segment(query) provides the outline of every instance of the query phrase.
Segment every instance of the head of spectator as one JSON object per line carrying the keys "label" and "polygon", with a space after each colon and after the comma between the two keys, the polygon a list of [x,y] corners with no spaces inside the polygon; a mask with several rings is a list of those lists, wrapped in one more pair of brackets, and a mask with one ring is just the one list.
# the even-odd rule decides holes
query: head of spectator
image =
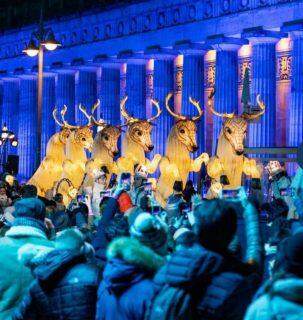
{"label": "head of spectator", "polygon": [[20,192],[22,198],[36,198],[38,193],[37,188],[36,186],[28,184],[24,185],[23,185]]}
{"label": "head of spectator", "polygon": [[168,229],[166,224],[156,217],[148,213],[142,213],[138,215],[130,229],[131,238],[133,237],[140,241],[143,244],[149,247],[158,254],[164,256],[167,254],[167,249]]}
{"label": "head of spectator", "polygon": [[219,199],[212,199],[214,200],[204,201],[194,209],[194,224],[193,229],[200,244],[207,249],[217,252],[222,253],[226,251],[237,230],[237,214],[234,206],[223,200]]}

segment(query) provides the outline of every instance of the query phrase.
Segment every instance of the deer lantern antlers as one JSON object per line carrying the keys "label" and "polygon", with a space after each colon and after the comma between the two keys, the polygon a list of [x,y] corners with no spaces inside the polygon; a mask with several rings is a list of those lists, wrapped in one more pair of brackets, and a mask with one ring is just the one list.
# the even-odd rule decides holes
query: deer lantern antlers
{"label": "deer lantern antlers", "polygon": [[145,154],[153,150],[154,148],[151,138],[152,122],[158,118],[162,112],[159,105],[158,101],[152,99],[151,101],[152,105],[156,107],[157,112],[156,115],[151,117],[147,119],[141,119],[130,116],[125,107],[128,97],[126,96],[121,100],[120,105],[121,115],[125,118],[128,128],[126,133],[122,142],[122,157],[118,159],[118,163],[119,172],[129,172],[133,174],[135,164],[146,165],[148,173],[154,173],[161,158],[161,155],[155,155],[153,160],[149,161],[145,156]]}

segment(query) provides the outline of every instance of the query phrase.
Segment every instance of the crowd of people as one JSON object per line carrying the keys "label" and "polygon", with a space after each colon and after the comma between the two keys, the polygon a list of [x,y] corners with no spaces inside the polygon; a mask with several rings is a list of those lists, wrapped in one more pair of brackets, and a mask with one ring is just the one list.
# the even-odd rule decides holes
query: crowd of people
{"label": "crowd of people", "polygon": [[16,179],[8,174],[4,175],[0,187],[1,228],[0,247],[0,320],[19,319],[47,320],[61,319],[134,320],[179,319],[232,320],[303,319],[303,231],[300,214],[297,219],[288,219],[288,205],[280,198],[272,198],[270,202],[262,203],[242,189],[236,195],[227,198],[205,199],[196,191],[192,181],[188,181],[185,187],[181,181],[175,181],[173,194],[169,197],[165,208],[161,208],[156,202],[152,185],[139,167],[134,177],[125,172],[108,182],[107,172],[101,169],[92,188],[84,189],[65,207],[62,194],[51,195],[47,198],[39,197],[35,185],[19,185]]}

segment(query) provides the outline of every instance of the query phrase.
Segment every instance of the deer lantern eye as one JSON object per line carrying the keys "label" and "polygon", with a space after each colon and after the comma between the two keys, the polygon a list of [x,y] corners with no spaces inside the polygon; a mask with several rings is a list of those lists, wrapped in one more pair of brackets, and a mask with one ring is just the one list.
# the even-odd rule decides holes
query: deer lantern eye
{"label": "deer lantern eye", "polygon": [[108,135],[104,135],[104,140],[108,141],[109,139]]}
{"label": "deer lantern eye", "polygon": [[232,132],[232,131],[228,126],[226,129],[227,133],[231,134]]}
{"label": "deer lantern eye", "polygon": [[142,132],[138,130],[137,132],[138,136],[142,136]]}
{"label": "deer lantern eye", "polygon": [[185,133],[185,130],[184,129],[180,129],[180,133],[183,134]]}
{"label": "deer lantern eye", "polygon": [[84,137],[80,140],[85,141],[86,141],[86,137],[85,139]]}

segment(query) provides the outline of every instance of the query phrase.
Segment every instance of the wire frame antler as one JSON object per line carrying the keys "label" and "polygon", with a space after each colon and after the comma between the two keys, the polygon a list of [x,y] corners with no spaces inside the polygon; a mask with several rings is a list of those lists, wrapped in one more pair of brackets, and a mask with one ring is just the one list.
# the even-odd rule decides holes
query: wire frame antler
{"label": "wire frame antler", "polygon": [[186,120],[187,118],[185,116],[178,114],[173,111],[172,110],[169,105],[169,101],[173,95],[173,93],[169,93],[166,97],[165,101],[165,105],[167,110],[172,116],[178,120]]}
{"label": "wire frame antler", "polygon": [[126,95],[121,101],[120,104],[120,108],[121,114],[126,120],[126,122],[127,124],[132,123],[138,121],[139,121],[139,119],[134,117],[130,116],[127,111],[125,106],[126,104],[126,102],[128,98]]}
{"label": "wire frame antler", "polygon": [[198,115],[196,116],[194,116],[190,119],[195,122],[196,121],[197,121],[202,117],[203,113],[202,109],[201,109],[199,101],[196,100],[191,97],[189,97],[189,102],[196,107],[198,111]]}
{"label": "wire frame antler", "polygon": [[252,114],[244,113],[243,112],[242,117],[247,120],[253,120],[258,118],[265,113],[266,107],[264,103],[260,98],[260,97],[259,93],[256,98],[257,105],[258,105],[261,111]]}
{"label": "wire frame antler", "polygon": [[213,98],[215,93],[215,89],[213,89],[213,90],[209,96],[208,97],[207,106],[211,113],[219,117],[225,118],[229,118],[230,119],[234,117],[234,112],[232,113],[220,113],[215,110],[213,106]]}
{"label": "wire frame antler", "polygon": [[155,106],[157,110],[157,114],[155,116],[151,116],[153,117],[147,119],[148,122],[151,122],[155,120],[161,115],[162,111],[160,108],[159,103],[157,100],[153,99],[151,99],[152,106],[153,105]]}
{"label": "wire frame antler", "polygon": [[57,118],[57,111],[58,111],[56,107],[55,107],[52,113],[53,117],[55,121],[60,127],[64,127],[65,126],[63,122],[59,122],[61,121]]}

